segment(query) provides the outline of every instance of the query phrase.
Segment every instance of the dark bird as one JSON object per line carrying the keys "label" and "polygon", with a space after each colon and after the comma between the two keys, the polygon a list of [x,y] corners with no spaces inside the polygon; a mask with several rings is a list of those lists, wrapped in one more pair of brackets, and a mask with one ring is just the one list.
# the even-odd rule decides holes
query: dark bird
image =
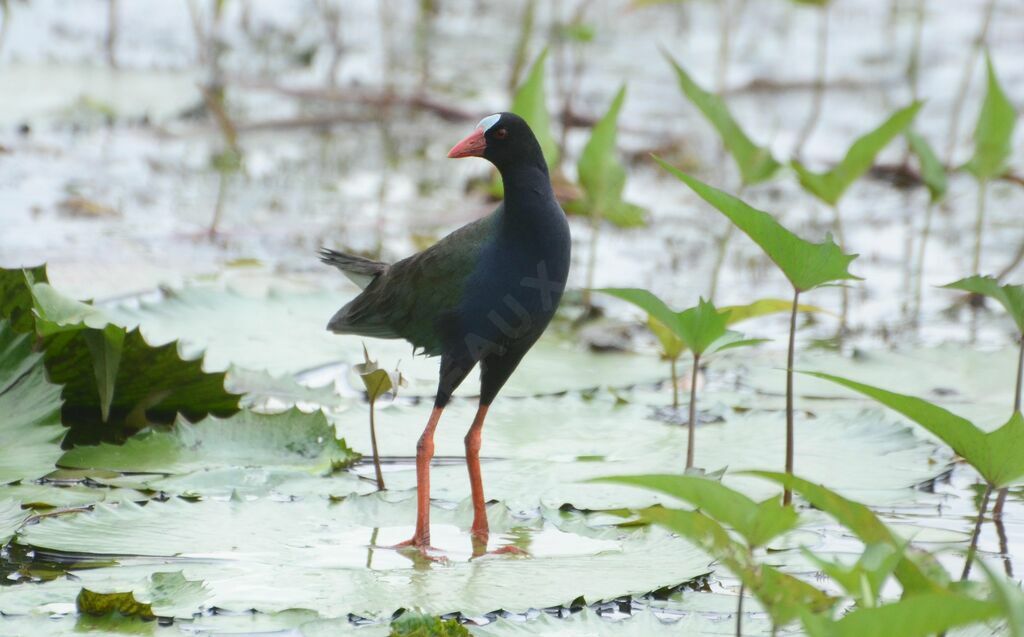
{"label": "dark bird", "polygon": [[417,520],[413,537],[400,545],[429,549],[429,469],[434,450],[433,435],[443,411],[453,393],[477,363],[481,367],[479,408],[464,440],[474,508],[472,532],[475,547],[487,547],[488,529],[479,458],[482,428],[489,406],[532,345],[537,341],[555,313],[568,276],[571,242],[567,220],[553,193],[547,165],[536,137],[523,119],[509,112],[484,117],[474,131],[449,151],[448,158],[483,157],[499,170],[504,184],[504,201],[489,215],[456,230],[422,252],[391,264],[322,249],[321,260],[340,269],[364,290],[334,315],[327,327],[331,332],[382,338],[403,338],[426,356],[440,356],[439,382],[433,409],[417,447]]}

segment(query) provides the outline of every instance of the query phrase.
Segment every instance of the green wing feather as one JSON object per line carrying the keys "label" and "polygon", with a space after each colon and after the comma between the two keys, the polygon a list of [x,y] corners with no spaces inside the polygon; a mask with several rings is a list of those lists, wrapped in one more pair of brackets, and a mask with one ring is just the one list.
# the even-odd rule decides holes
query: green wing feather
{"label": "green wing feather", "polygon": [[327,327],[337,333],[348,333],[381,338],[404,338],[428,356],[440,355],[442,348],[442,329],[445,321],[451,321],[461,300],[465,284],[475,269],[481,249],[494,234],[495,224],[501,212],[500,206],[494,213],[454,231],[426,250],[390,265],[368,285],[364,291],[339,311]]}

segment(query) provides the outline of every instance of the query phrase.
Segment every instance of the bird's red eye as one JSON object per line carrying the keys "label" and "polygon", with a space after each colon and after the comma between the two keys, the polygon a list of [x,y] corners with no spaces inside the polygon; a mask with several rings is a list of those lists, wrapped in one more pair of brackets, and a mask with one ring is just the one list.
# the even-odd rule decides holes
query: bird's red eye
{"label": "bird's red eye", "polygon": [[494,134],[494,137],[499,140],[502,140],[508,137],[508,130],[504,128],[497,129]]}

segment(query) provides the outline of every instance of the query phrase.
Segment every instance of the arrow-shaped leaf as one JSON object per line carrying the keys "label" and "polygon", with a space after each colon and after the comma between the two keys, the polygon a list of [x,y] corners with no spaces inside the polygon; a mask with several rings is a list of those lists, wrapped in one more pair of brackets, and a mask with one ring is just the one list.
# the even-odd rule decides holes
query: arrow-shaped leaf
{"label": "arrow-shaped leaf", "polygon": [[910,125],[921,106],[921,102],[914,103],[896,112],[878,127],[857,139],[851,146],[840,163],[831,170],[823,173],[814,173],[797,160],[793,160],[792,165],[798,176],[802,186],[820,199],[831,205],[835,205],[849,186],[871,168],[878,153]]}
{"label": "arrow-shaped leaf", "polygon": [[696,106],[716,130],[740,171],[744,185],[756,184],[772,178],[781,166],[772,155],[769,149],[755,144],[745,133],[732,116],[723,100],[718,96],[702,89],[678,63],[665,51],[665,57],[675,70],[680,87],[685,96]]}
{"label": "arrow-shaped leaf", "polygon": [[704,200],[719,210],[761,247],[772,261],[778,266],[796,289],[802,292],[826,283],[860,278],[849,273],[848,266],[858,255],[844,253],[828,236],[823,243],[813,243],[802,239],[784,227],[769,213],[755,209],[739,199],[706,184],[655,157],[659,164],[691,188]]}
{"label": "arrow-shaped leaf", "polygon": [[978,294],[994,299],[1002,305],[1017,325],[1018,330],[1024,333],[1024,285],[1001,285],[995,277],[975,275],[941,286],[945,288],[961,290]]}

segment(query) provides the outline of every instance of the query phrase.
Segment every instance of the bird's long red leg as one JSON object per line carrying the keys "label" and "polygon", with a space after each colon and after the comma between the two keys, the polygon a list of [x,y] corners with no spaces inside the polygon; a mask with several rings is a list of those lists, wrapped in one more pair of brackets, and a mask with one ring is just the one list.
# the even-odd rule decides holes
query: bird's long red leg
{"label": "bird's long red leg", "polygon": [[429,514],[430,502],[430,465],[434,450],[433,436],[444,407],[435,406],[431,414],[426,427],[417,444],[416,468],[417,476],[417,517],[415,531],[412,538],[395,546],[399,548],[410,546],[423,550],[429,548],[430,542]]}
{"label": "bird's long red leg", "polygon": [[482,476],[479,458],[482,430],[489,405],[481,404],[470,428],[465,438],[466,457],[470,480],[474,513],[474,518],[471,530],[474,543],[480,542],[486,547],[489,531],[483,491]]}

